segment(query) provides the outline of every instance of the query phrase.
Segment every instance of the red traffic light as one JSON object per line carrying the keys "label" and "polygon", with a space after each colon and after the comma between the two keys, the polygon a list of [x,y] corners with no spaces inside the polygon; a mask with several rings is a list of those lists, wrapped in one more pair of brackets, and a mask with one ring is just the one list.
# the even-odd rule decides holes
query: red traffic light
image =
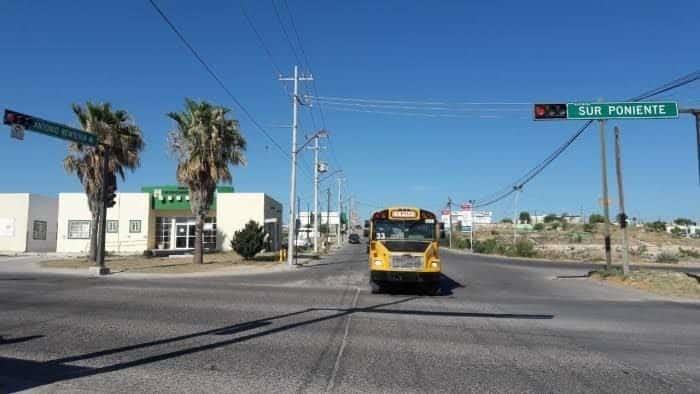
{"label": "red traffic light", "polygon": [[567,119],[567,104],[558,103],[556,104],[534,104],[534,120],[560,119]]}

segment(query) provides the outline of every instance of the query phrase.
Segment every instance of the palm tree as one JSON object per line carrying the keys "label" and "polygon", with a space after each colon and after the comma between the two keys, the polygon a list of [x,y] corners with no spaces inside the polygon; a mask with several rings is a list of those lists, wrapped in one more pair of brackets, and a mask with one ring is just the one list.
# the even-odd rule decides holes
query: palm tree
{"label": "palm tree", "polygon": [[196,218],[195,233],[194,263],[203,264],[203,251],[202,238],[204,222],[214,198],[216,187],[219,182],[231,183],[232,177],[229,165],[245,165],[244,152],[246,148],[246,142],[240,132],[238,119],[228,119],[229,109],[211,104],[205,101],[198,102],[186,98],[184,111],[168,113],[167,116],[176,122],[176,128],[169,133],[169,147],[178,160],[176,175],[178,182],[188,187],[189,191],[191,212]]}
{"label": "palm tree", "polygon": [[[140,153],[145,147],[140,128],[134,124],[129,114],[123,110],[113,110],[109,103],[97,103],[87,102],[84,107],[78,104],[73,104],[72,109],[78,120],[82,129],[97,135],[98,141],[110,145],[110,152],[108,168],[123,179],[125,178],[125,168],[134,171],[140,164]],[[102,166],[105,150],[104,145],[91,146],[75,143],[69,145],[69,153],[63,161],[65,170],[71,174],[76,174],[84,188],[92,218],[91,237],[89,259],[95,262],[97,245],[97,235],[96,226],[98,217],[102,182]]]}

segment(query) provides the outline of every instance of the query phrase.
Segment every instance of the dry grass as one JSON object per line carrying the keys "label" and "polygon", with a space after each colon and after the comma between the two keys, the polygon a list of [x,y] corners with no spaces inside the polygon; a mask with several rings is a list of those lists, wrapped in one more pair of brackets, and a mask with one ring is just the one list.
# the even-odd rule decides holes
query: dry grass
{"label": "dry grass", "polygon": [[[250,267],[265,268],[277,266],[281,264],[274,259],[275,256],[269,255],[257,256],[255,260],[244,260],[239,254],[222,252],[218,253],[204,254],[204,264],[192,264],[192,256],[164,257],[122,256],[108,257],[105,264],[114,272],[159,273],[199,273]],[[88,269],[92,264],[84,258],[46,261],[41,263],[42,266],[51,268]]]}
{"label": "dry grass", "polygon": [[[549,224],[544,231],[518,232],[518,239],[527,239],[534,243],[539,257],[554,260],[568,260],[586,262],[598,262],[604,260],[603,239],[603,224],[597,224],[591,232],[584,232],[584,225],[569,225],[566,230],[558,229],[551,229]],[[700,239],[686,238],[677,237],[667,233],[648,231],[643,228],[631,227],[629,231],[630,249],[630,261],[635,264],[655,264],[664,262],[663,256],[673,256],[680,265],[691,265],[700,264]],[[512,243],[512,229],[511,225],[496,224],[488,226],[484,225],[476,228],[475,239],[482,241],[493,238],[508,244]],[[622,260],[622,249],[621,245],[622,231],[616,226],[611,226],[612,234],[613,260],[618,262]],[[459,234],[458,238],[468,238],[467,234]],[[658,261],[661,254],[663,261]]]}
{"label": "dry grass", "polygon": [[669,296],[700,299],[700,281],[681,272],[641,270],[639,271],[632,271],[629,276],[625,277],[618,271],[612,273],[608,272],[596,271],[592,273],[591,278],[612,283],[621,286],[627,286],[665,296]]}

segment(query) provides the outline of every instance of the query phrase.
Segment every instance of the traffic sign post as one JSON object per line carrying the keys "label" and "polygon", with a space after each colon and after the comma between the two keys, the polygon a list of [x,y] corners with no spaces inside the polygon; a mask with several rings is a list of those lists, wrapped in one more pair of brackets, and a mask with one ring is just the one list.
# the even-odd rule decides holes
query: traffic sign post
{"label": "traffic sign post", "polygon": [[86,145],[94,146],[98,144],[98,140],[96,135],[85,131],[69,127],[65,125],[53,122],[29,115],[6,109],[4,114],[3,123],[13,127],[13,132],[12,136],[16,138],[15,125],[21,126],[25,129],[33,131],[50,136]]}
{"label": "traffic sign post", "polygon": [[678,117],[678,106],[676,102],[610,102],[606,103],[568,103],[566,107],[566,119],[573,120],[579,119],[584,120],[625,119],[670,119]]}

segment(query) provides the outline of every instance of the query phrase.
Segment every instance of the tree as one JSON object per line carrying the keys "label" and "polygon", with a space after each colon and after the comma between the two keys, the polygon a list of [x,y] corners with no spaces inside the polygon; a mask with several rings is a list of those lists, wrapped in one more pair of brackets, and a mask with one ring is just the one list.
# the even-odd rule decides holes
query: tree
{"label": "tree", "polygon": [[508,218],[502,218],[500,222],[505,224],[506,223],[512,224],[512,219]]}
{"label": "tree", "polygon": [[687,226],[694,225],[697,223],[687,218],[676,218],[673,223],[679,226]]}
{"label": "tree", "polygon": [[[84,107],[78,104],[73,104],[72,109],[83,130],[95,134],[99,141],[110,145],[110,152],[108,166],[109,170],[125,179],[125,169],[133,171],[140,166],[140,154],[145,146],[140,129],[133,121],[128,113],[123,110],[113,110],[110,103],[93,103],[88,101]],[[103,145],[90,146],[72,142],[69,146],[69,152],[63,161],[65,170],[70,174],[75,174],[80,181],[85,191],[92,220],[89,260],[96,261],[97,233],[96,229],[100,203],[100,195],[102,184],[102,169],[105,151]]]}
{"label": "tree", "polygon": [[229,165],[245,165],[245,156],[246,142],[240,132],[238,120],[226,118],[231,110],[204,101],[198,102],[186,98],[184,111],[168,113],[167,116],[175,121],[177,127],[169,133],[168,141],[171,151],[178,160],[176,174],[178,182],[188,187],[189,191],[191,212],[195,217],[195,240],[193,262],[203,264],[203,251],[202,238],[204,222],[214,199],[216,187],[219,182],[231,183],[232,177]]}
{"label": "tree", "polygon": [[659,232],[663,232],[666,231],[666,223],[662,221],[658,220],[650,223],[646,223],[645,226],[649,231]]}
{"label": "tree", "polygon": [[605,223],[605,217],[599,214],[591,214],[589,217],[589,223],[592,224],[601,223]]}
{"label": "tree", "polygon": [[524,211],[519,213],[519,221],[522,223],[528,224],[531,223],[531,217],[529,213],[530,212]]}
{"label": "tree", "polygon": [[561,219],[555,214],[548,214],[543,219],[545,223],[549,223],[558,221]]}
{"label": "tree", "polygon": [[242,230],[236,231],[230,243],[233,250],[246,259],[251,259],[262,250],[264,245],[266,234],[263,227],[253,220],[250,220]]}

